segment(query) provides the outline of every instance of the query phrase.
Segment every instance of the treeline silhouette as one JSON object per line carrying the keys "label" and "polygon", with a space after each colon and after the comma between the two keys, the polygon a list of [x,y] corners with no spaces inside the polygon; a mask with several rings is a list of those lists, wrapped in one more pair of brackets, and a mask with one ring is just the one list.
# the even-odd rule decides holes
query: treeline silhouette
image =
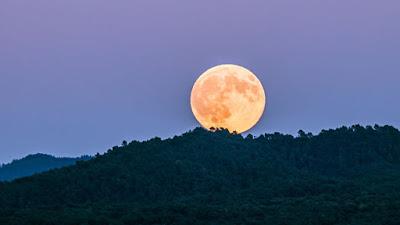
{"label": "treeline silhouette", "polygon": [[0,166],[0,181],[9,181],[14,179],[32,175],[36,173],[47,171],[51,169],[59,168],[75,164],[77,161],[88,160],[92,157],[88,156],[83,156],[75,158],[69,157],[57,157],[46,154],[38,153],[36,154],[32,154],[20,159],[16,159],[11,162]]}
{"label": "treeline silhouette", "polygon": [[0,224],[17,225],[31,224],[38,225],[69,225],[84,224],[89,225],[180,224],[184,225],[211,224],[226,225],[245,224],[302,225],[326,225],[330,224],[349,225],[400,225],[400,132],[392,126],[356,126],[321,131],[317,136],[300,130],[297,137],[278,133],[243,137],[221,129],[211,132],[197,128],[182,135],[164,140],[157,138],[142,142],[135,141],[123,143],[88,161],[80,161],[75,165],[0,184]]}

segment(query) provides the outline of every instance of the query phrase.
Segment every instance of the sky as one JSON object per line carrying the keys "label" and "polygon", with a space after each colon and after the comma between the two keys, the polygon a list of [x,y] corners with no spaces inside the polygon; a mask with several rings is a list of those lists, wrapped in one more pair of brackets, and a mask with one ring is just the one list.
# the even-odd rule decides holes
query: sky
{"label": "sky", "polygon": [[0,0],[0,163],[38,152],[64,156],[101,153],[124,140],[144,140],[157,136],[165,138],[177,135],[199,126],[190,109],[190,92],[195,79],[208,68],[219,64],[230,63],[242,65],[253,71],[264,85],[268,98],[267,107],[261,121],[249,132],[256,134],[275,132],[295,133],[300,129],[317,133],[323,129],[355,124],[387,124],[400,127],[400,61],[400,2],[396,0],[303,0],[206,0],[198,1],[176,0]]}

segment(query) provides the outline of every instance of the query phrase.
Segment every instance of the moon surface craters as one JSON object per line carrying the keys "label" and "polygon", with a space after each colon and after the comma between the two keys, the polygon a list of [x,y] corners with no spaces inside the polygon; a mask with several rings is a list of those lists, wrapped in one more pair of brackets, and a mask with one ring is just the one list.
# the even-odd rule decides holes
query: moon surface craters
{"label": "moon surface craters", "polygon": [[242,67],[234,65],[221,65],[208,70],[199,77],[192,90],[191,103],[193,112],[196,118],[204,127],[208,129],[212,127],[221,127],[226,128],[231,131],[242,132],[252,127],[260,118],[265,106],[265,94],[261,84],[254,74]]}

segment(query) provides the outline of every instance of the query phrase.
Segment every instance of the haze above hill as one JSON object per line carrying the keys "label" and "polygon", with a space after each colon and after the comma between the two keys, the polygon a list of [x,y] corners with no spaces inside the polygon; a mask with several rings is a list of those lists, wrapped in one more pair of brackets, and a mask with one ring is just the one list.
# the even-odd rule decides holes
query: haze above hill
{"label": "haze above hill", "polygon": [[56,157],[46,154],[39,153],[35,154],[32,154],[20,159],[16,159],[11,162],[0,166],[0,181],[7,181],[22,177],[33,175],[33,174],[42,172],[47,171],[51,169],[59,168],[75,164],[77,161],[84,160],[88,160],[92,157],[88,156],[76,157],[77,158],[67,157]]}

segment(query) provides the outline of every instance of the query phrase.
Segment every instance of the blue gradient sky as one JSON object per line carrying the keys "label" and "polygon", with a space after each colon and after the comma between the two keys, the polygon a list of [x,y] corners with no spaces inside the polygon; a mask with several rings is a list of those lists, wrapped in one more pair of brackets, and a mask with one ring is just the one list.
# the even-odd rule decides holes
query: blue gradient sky
{"label": "blue gradient sky", "polygon": [[182,0],[121,0],[117,1],[95,0],[1,0],[0,5],[0,163],[32,153],[40,152],[69,156],[102,152],[125,139],[145,139],[155,136],[168,137],[198,126],[189,108],[189,96],[192,85],[198,75],[209,67],[223,63],[235,63],[245,66],[257,74],[268,94],[268,107],[262,120],[251,132],[256,134],[277,131],[294,133],[299,129],[316,132],[323,128],[330,128],[357,123],[366,124],[390,124],[400,127],[400,26],[400,0],[367,1],[363,0],[272,0],[217,1],[213,0],[192,1]]}

